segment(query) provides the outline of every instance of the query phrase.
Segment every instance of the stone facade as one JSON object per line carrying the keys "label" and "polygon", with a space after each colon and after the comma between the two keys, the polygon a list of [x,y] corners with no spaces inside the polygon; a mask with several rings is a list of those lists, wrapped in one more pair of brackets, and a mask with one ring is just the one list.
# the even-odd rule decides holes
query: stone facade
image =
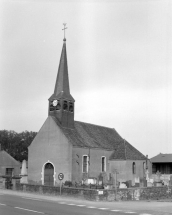
{"label": "stone facade", "polygon": [[38,184],[44,184],[44,167],[46,163],[50,163],[53,165],[54,169],[54,184],[55,186],[59,182],[58,178],[58,174],[62,172],[64,175],[64,181],[69,180],[71,180],[72,158],[72,148],[67,139],[57,126],[55,124],[51,117],[48,117],[44,124],[31,144],[28,149],[29,150],[28,171],[28,181],[29,183]]}
{"label": "stone facade", "polygon": [[[72,153],[73,151],[72,158],[72,181],[79,182],[81,182],[83,178],[82,167],[82,159],[84,155],[89,155],[90,157],[90,162],[88,174],[88,177],[93,178],[98,178],[101,173],[106,174],[107,178],[108,179],[103,182],[105,183],[109,183],[110,177],[112,177],[114,182],[115,175],[114,170],[117,170],[118,174],[117,175],[117,180],[118,182],[122,182],[131,181],[133,185],[135,185],[135,181],[137,181],[141,182],[145,177],[145,171],[144,166],[145,160],[109,160],[109,158],[112,153],[112,151],[107,151],[98,149],[80,148],[73,148]],[[101,171],[101,159],[104,155],[106,162],[105,167],[106,165],[106,171],[104,172]],[[136,165],[136,174],[133,174],[132,169],[132,165],[134,161]],[[149,172],[151,172],[151,165],[150,163],[148,164]]]}
{"label": "stone facade", "polygon": [[[131,181],[132,185],[135,185],[136,181],[137,182],[141,183],[145,177],[146,177],[145,172],[144,166],[145,160],[112,160],[114,161],[110,161],[110,172],[113,172],[113,170],[117,170],[118,174],[117,175],[117,179],[120,183],[121,182]],[[134,175],[133,173],[132,168],[132,167],[133,163],[135,163],[136,170]],[[151,172],[151,165],[149,161],[148,163],[148,170],[150,174]]]}
{"label": "stone facade", "polygon": [[93,178],[98,178],[98,176],[102,173],[101,168],[101,159],[103,156],[107,159],[105,159],[106,165],[105,163],[106,172],[107,176],[110,172],[109,167],[109,157],[111,153],[111,151],[107,151],[98,149],[80,148],[73,148],[73,152],[72,173],[72,181],[81,182],[83,178],[83,172],[82,170],[83,166],[83,162],[82,160],[84,155],[89,155],[90,159],[89,161],[88,172],[88,177]]}

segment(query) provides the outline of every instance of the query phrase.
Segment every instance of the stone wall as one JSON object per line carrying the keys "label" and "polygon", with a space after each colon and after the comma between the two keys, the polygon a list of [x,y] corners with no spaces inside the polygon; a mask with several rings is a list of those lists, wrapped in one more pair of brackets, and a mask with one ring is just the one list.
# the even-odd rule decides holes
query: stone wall
{"label": "stone wall", "polygon": [[128,201],[139,200],[153,200],[168,199],[172,199],[172,187],[169,187],[165,186],[163,187],[158,187],[140,188],[132,188],[124,189],[110,190],[104,190],[102,195],[100,195],[98,196],[98,200],[105,201]]}
{"label": "stone wall", "polygon": [[[102,190],[83,188],[63,187],[62,187],[61,191],[61,195],[66,196],[71,196],[73,197],[96,201],[124,201],[153,200],[168,199],[172,199],[172,186],[162,186],[164,187],[160,187],[138,188],[119,189],[113,190],[106,190],[102,189]],[[28,192],[32,192],[42,194],[56,195],[54,196],[60,195],[60,187],[53,187],[40,185],[20,184],[16,184],[15,189],[19,191]]]}
{"label": "stone wall", "polygon": [[[21,184],[16,184],[15,190],[26,192],[29,192],[41,194],[46,194],[54,196],[56,196],[60,195],[60,187],[55,187],[39,185]],[[61,195],[66,196],[70,196],[81,199],[81,198],[83,199],[92,200],[96,200],[97,196],[97,190],[90,189],[86,188],[77,188],[63,187],[61,190]]]}

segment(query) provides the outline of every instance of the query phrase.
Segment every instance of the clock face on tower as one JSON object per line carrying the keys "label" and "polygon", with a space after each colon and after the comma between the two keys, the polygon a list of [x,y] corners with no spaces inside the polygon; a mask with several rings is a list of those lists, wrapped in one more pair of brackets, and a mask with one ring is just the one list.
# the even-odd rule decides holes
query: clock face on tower
{"label": "clock face on tower", "polygon": [[53,100],[53,105],[54,107],[57,106],[58,102],[57,100]]}

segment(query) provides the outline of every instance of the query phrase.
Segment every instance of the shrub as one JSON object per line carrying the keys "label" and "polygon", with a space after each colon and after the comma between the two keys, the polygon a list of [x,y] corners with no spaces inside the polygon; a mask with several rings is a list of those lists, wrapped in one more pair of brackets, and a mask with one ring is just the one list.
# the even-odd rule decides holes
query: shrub
{"label": "shrub", "polygon": [[71,187],[72,186],[72,182],[70,181],[65,181],[64,185],[67,186]]}

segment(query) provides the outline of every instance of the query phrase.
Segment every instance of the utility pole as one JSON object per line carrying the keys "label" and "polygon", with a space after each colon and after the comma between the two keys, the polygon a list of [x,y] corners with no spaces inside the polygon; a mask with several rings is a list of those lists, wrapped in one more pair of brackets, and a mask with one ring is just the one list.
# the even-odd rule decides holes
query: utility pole
{"label": "utility pole", "polygon": [[112,173],[116,176],[114,177],[115,179],[115,199],[116,201],[117,188],[117,174],[118,174],[120,173],[116,170],[118,169],[113,169]]}
{"label": "utility pole", "polygon": [[89,179],[90,167],[90,148],[89,146],[88,159],[88,177]]}

